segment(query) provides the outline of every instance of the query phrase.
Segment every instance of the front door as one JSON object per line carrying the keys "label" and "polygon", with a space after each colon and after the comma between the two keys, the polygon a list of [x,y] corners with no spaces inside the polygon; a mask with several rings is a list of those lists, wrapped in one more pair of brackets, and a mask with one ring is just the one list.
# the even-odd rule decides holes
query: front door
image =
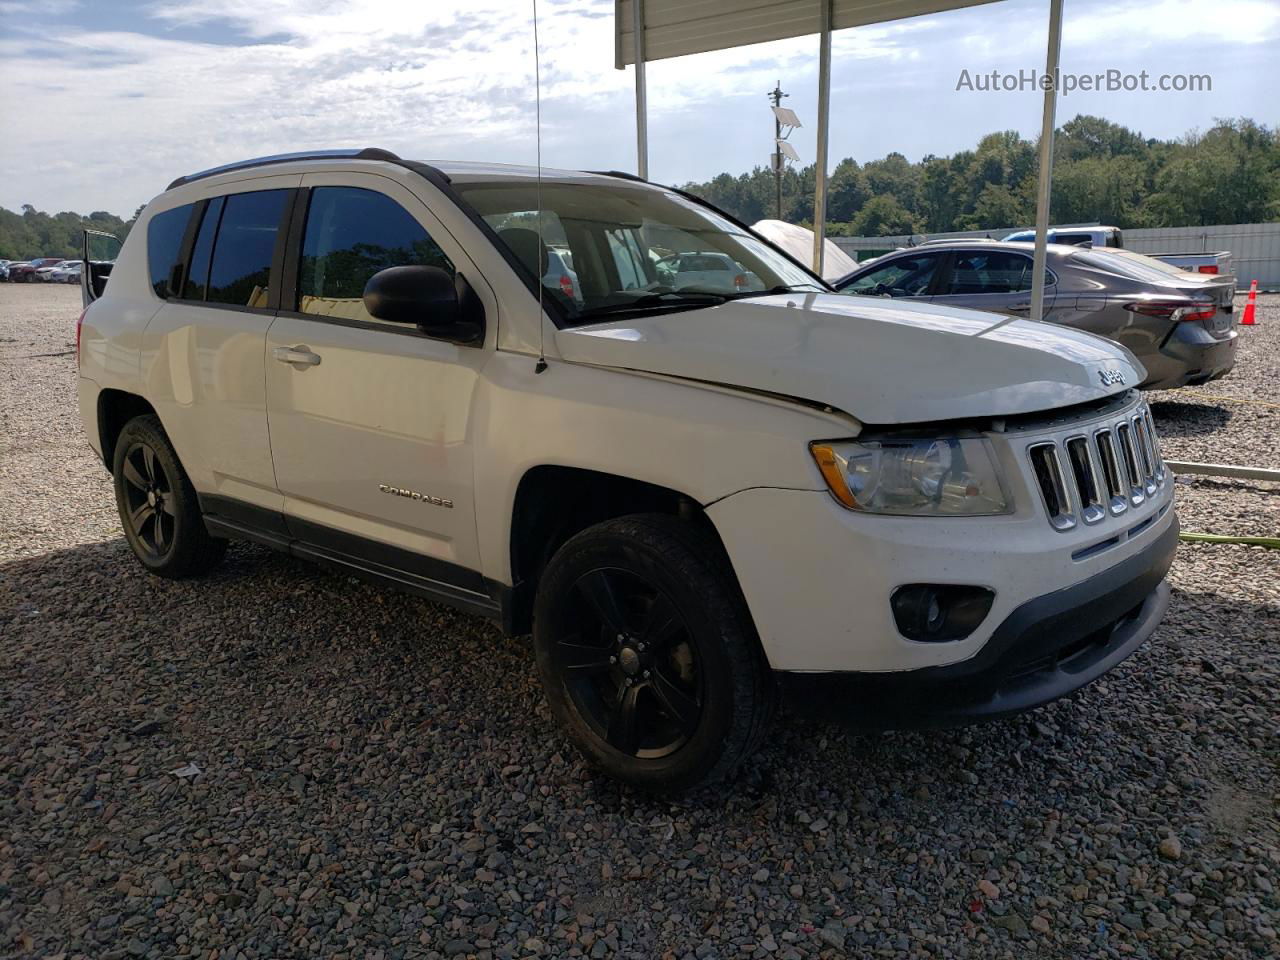
{"label": "front door", "polygon": [[852,282],[839,288],[841,293],[927,301],[939,266],[943,258],[940,253],[912,252],[889,258],[860,276]]}
{"label": "front door", "polygon": [[473,493],[473,396],[487,349],[447,343],[425,336],[416,326],[373,319],[363,308],[362,294],[369,277],[385,268],[413,264],[438,266],[477,279],[475,269],[419,198],[386,177],[310,174],[294,217],[304,217],[298,249],[290,251],[281,310],[268,331],[266,349],[268,418],[275,471],[290,534],[329,558],[355,558],[363,566],[433,590],[482,593]]}

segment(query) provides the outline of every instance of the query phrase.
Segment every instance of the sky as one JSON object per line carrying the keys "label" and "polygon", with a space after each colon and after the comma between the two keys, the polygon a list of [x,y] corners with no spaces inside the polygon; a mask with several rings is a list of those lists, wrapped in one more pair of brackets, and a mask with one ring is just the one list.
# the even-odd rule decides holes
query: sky
{"label": "sky", "polygon": [[[15,210],[28,203],[48,212],[107,210],[127,217],[176,176],[237,159],[314,148],[380,146],[410,158],[534,163],[536,155],[532,0],[0,0],[0,206]],[[1044,69],[1048,0],[1005,0],[994,4],[836,33],[833,42],[830,166],[845,156],[864,162],[897,150],[913,161],[973,147],[989,131],[1013,129],[1030,138],[1038,136],[1042,95],[1034,89],[1012,92],[957,89],[962,76]],[[1209,74],[1213,89],[1200,92],[1073,92],[1059,98],[1058,125],[1080,113],[1100,115],[1152,137],[1174,138],[1223,118],[1245,116],[1280,127],[1280,0],[1066,0],[1061,69],[1082,75],[1106,71]],[[805,164],[813,160],[818,38],[807,37],[654,62],[649,65],[650,179],[676,184],[767,164],[774,133],[766,95],[778,80],[804,125],[790,138]],[[635,171],[634,72],[614,69],[613,0],[537,0],[544,165]]]}

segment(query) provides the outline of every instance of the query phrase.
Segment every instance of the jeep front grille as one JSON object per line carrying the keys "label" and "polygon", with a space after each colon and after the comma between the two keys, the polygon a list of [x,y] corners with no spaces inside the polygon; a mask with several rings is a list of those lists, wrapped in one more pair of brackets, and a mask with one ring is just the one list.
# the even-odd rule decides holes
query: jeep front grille
{"label": "jeep front grille", "polygon": [[1027,448],[1030,465],[1051,525],[1060,530],[1072,529],[1080,522],[1094,525],[1109,515],[1117,516],[1140,505],[1157,491],[1167,478],[1149,409],[1143,404],[1121,417],[1089,430],[1067,430],[1059,437],[1032,442]]}

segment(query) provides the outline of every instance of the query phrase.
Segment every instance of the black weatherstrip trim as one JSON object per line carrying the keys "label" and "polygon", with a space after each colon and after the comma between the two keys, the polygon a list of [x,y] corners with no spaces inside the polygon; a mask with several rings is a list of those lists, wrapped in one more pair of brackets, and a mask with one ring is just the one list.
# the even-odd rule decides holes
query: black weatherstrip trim
{"label": "black weatherstrip trim", "polygon": [[285,286],[285,273],[288,260],[291,254],[292,226],[301,195],[306,191],[300,188],[292,188],[284,206],[277,230],[270,273],[267,308],[273,312],[281,309],[284,301],[284,290],[296,290],[296,283],[291,287]]}
{"label": "black weatherstrip trim", "polygon": [[299,280],[301,249],[311,195],[311,188],[303,187],[296,190],[290,208],[283,239],[284,245],[279,287],[280,294],[277,309],[284,312],[293,313],[299,310]]}
{"label": "black weatherstrip trim", "polygon": [[210,201],[206,199],[195,202],[185,230],[178,257],[174,267],[170,272],[168,294],[168,299],[179,299],[190,271],[190,259],[205,211]]}

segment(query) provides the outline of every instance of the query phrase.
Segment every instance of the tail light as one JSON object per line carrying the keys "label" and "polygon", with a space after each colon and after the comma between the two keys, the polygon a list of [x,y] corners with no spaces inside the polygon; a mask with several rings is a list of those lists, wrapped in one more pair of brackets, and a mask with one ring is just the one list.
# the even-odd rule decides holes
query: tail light
{"label": "tail light", "polygon": [[561,274],[559,278],[559,285],[563,293],[568,297],[572,299],[574,296],[574,290],[571,278],[566,274]]}
{"label": "tail light", "polygon": [[1219,274],[1219,269],[1217,265],[1202,265],[1198,267],[1198,272],[1204,274]]}
{"label": "tail light", "polygon": [[77,368],[80,364],[80,356],[81,336],[83,321],[88,309],[87,305],[82,311],[76,322],[75,331],[75,345]]}
{"label": "tail light", "polygon": [[1184,300],[1144,300],[1124,304],[1125,309],[1139,314],[1178,322],[1212,320],[1218,307],[1213,303]]}
{"label": "tail light", "polygon": [[741,273],[734,276],[733,282],[736,289],[739,290],[745,290],[748,285],[748,279],[746,275]]}

